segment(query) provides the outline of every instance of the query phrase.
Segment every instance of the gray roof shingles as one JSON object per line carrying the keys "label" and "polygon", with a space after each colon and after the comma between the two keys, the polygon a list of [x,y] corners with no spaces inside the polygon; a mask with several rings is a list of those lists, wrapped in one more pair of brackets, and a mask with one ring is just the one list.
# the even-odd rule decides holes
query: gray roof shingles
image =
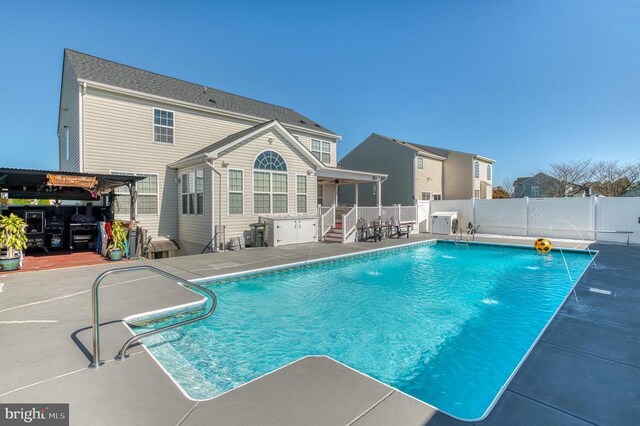
{"label": "gray roof shingles", "polygon": [[78,78],[99,83],[118,87],[143,93],[168,98],[203,106],[269,120],[276,119],[282,123],[338,135],[336,133],[291,109],[233,94],[199,84],[192,83],[103,59],[69,49],[65,49],[64,54],[65,61],[69,61]]}

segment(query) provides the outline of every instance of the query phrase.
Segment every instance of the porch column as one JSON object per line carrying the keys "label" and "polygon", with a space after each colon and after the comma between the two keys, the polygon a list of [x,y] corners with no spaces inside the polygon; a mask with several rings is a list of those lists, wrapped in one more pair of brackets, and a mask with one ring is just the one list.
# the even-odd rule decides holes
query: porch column
{"label": "porch column", "polygon": [[358,183],[355,183],[355,205],[357,206],[359,204],[358,193]]}
{"label": "porch column", "polygon": [[135,220],[135,216],[136,212],[135,210],[136,206],[137,194],[137,190],[135,184],[128,183],[130,184],[128,184],[130,195],[130,219],[131,221]]}
{"label": "porch column", "polygon": [[376,193],[377,199],[378,213],[381,218],[382,215],[382,210],[381,191],[381,180],[378,180],[376,183]]}

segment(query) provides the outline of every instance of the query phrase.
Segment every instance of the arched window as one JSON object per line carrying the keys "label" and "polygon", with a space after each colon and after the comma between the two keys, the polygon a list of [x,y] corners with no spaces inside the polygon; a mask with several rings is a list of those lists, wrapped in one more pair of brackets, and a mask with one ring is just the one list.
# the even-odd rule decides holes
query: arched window
{"label": "arched window", "polygon": [[489,182],[492,178],[491,176],[492,174],[492,168],[490,164],[488,164],[487,167],[487,179]]}
{"label": "arched window", "polygon": [[474,166],[474,172],[475,178],[479,178],[480,176],[480,171],[479,162],[477,161],[475,161]]}
{"label": "arched window", "polygon": [[281,171],[287,171],[287,167],[286,163],[284,159],[281,155],[274,151],[264,151],[257,156],[254,162],[254,169],[266,170]]}
{"label": "arched window", "polygon": [[254,214],[288,213],[288,183],[287,164],[283,157],[275,151],[264,151],[257,156],[254,162],[253,181],[254,203]]}

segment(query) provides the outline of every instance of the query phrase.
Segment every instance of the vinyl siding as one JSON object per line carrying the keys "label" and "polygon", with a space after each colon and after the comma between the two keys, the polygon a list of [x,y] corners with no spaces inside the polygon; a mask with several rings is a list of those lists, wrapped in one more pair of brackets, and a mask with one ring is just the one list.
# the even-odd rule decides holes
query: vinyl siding
{"label": "vinyl siding", "polygon": [[[219,154],[219,158],[212,164],[221,175],[215,177],[215,194],[222,194],[221,203],[218,203],[218,196],[215,197],[216,204],[215,211],[215,225],[219,224],[218,214],[222,212],[222,222],[225,227],[226,240],[248,234],[250,230],[248,225],[259,221],[259,217],[293,216],[297,215],[296,179],[298,174],[307,176],[307,212],[298,214],[304,217],[315,217],[316,211],[316,190],[317,180],[315,174],[310,175],[306,173],[313,169],[312,162],[300,156],[298,149],[277,132],[267,130]],[[286,160],[288,172],[288,213],[270,215],[264,214],[258,215],[253,213],[253,164],[256,156],[261,152],[267,150],[274,150]],[[243,169],[243,206],[244,214],[228,214],[228,169]],[[218,192],[222,184],[221,192]]]}
{"label": "vinyl siding", "polygon": [[[212,237],[213,214],[212,203],[212,176],[213,172],[209,166],[204,163],[199,165],[178,170],[176,174],[180,181],[177,188],[178,208],[178,233],[180,245],[184,254],[198,254],[203,250]],[[187,214],[182,214],[182,194],[181,183],[182,175],[197,170],[202,170],[204,174],[204,190],[203,215]]]}
{"label": "vinyl siding", "polygon": [[480,199],[492,199],[492,184],[490,179],[488,179],[487,172],[487,165],[492,164],[482,160],[476,160],[474,158],[473,162],[478,161],[480,170],[480,178],[476,178],[473,172],[473,190],[480,190]]}
{"label": "vinyl siding", "polygon": [[296,131],[292,133],[299,138],[297,139],[311,152],[311,139],[317,139],[325,141],[330,142],[331,149],[330,154],[330,162],[324,165],[335,167],[337,163],[337,144],[336,140],[323,137],[315,136],[309,133],[305,132]]}
{"label": "vinyl siding", "polygon": [[[103,90],[89,87],[84,102],[85,125],[84,130],[85,172],[108,173],[112,171],[121,171],[158,174],[159,197],[159,213],[155,215],[137,215],[138,222],[154,236],[160,235],[180,239],[178,220],[179,204],[177,177],[176,171],[169,169],[168,165],[229,135],[255,125],[255,123],[168,104],[150,101],[132,96],[116,94]],[[153,111],[154,107],[174,111],[174,144],[154,143],[153,138]]]}
{"label": "vinyl siding", "polygon": [[474,180],[473,169],[473,159],[471,155],[453,152],[450,152],[444,163],[444,174],[443,199],[453,200],[456,199],[468,199],[473,197]]}
{"label": "vinyl siding", "polygon": [[[415,167],[414,162],[415,155],[413,150],[374,134],[366,139],[339,162],[342,168],[387,174],[388,178],[382,185],[382,204],[387,205],[394,204],[413,205]],[[359,190],[358,199],[360,206],[373,206],[377,204],[373,189],[374,184],[367,183],[358,185]],[[340,185],[339,190],[340,203],[351,204],[355,203],[355,185]]]}
{"label": "vinyl siding", "polygon": [[[61,87],[59,117],[58,129],[59,153],[59,170],[63,171],[80,172],[79,149],[79,134],[80,130],[79,121],[79,87],[75,73],[70,65],[65,61],[63,68],[63,74]],[[66,134],[65,126],[69,127],[69,158],[67,161],[66,148]]]}
{"label": "vinyl siding", "polygon": [[414,186],[415,190],[415,197],[418,201],[422,199],[422,192],[430,192],[432,196],[436,193],[442,194],[443,161],[425,156],[420,156],[423,160],[423,170],[419,170],[417,167],[417,161],[418,157],[415,158],[415,182]]}

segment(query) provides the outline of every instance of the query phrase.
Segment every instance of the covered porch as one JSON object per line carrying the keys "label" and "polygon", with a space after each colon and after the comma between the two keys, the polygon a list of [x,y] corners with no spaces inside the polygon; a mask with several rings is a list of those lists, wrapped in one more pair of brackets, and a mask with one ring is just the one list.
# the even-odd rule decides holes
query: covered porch
{"label": "covered porch", "polygon": [[[417,220],[417,206],[382,206],[382,184],[386,179],[388,175],[328,167],[317,171],[318,195],[318,241],[343,243],[357,241],[357,234],[358,220],[362,219],[368,224],[377,221],[389,222],[393,217],[403,224],[415,224]],[[347,205],[339,205],[338,200],[339,187],[348,187],[354,189],[354,203]],[[360,206],[360,193],[363,184],[370,184],[371,193],[367,195],[367,206]],[[373,195],[374,205],[371,205],[371,195]]]}

